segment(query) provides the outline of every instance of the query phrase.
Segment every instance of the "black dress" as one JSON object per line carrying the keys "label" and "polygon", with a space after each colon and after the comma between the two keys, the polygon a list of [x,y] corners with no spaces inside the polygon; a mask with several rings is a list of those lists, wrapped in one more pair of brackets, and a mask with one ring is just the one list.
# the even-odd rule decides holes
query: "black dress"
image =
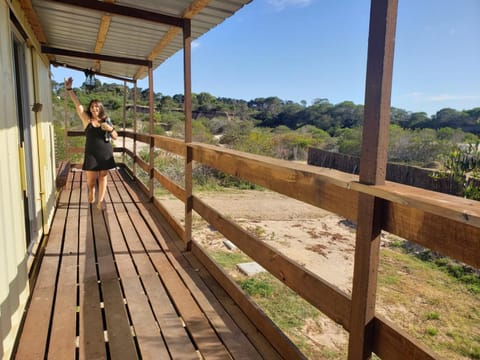
{"label": "black dress", "polygon": [[85,129],[86,140],[85,145],[84,163],[82,169],[95,171],[102,170],[108,170],[116,167],[116,165],[113,156],[113,148],[110,142],[105,141],[105,131],[100,128],[102,127],[94,127],[90,122]]}

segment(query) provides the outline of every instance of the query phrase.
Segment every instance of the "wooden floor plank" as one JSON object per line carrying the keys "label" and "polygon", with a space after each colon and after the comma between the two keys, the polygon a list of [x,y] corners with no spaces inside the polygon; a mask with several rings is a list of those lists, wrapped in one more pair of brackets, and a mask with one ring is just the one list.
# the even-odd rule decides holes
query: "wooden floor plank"
{"label": "wooden floor plank", "polygon": [[102,359],[107,358],[107,353],[105,341],[99,289],[96,266],[93,231],[92,230],[91,206],[88,202],[85,182],[82,179],[82,191],[79,221],[79,315],[78,319],[79,337],[78,343],[79,349],[80,359]]}
{"label": "wooden floor plank", "polygon": [[72,189],[65,231],[65,237],[63,249],[54,310],[48,355],[49,359],[75,359],[76,351],[76,337],[77,281],[78,233],[79,205],[80,199],[80,189]]}
{"label": "wooden floor plank", "polygon": [[143,288],[136,273],[129,255],[120,254],[116,258],[119,269],[122,279],[122,283],[130,312],[135,333],[142,354],[142,358],[147,359],[160,359],[168,358],[168,351],[161,334],[160,329],[154,317]]}
{"label": "wooden floor plank", "polygon": [[159,246],[155,244],[155,240],[144,223],[138,218],[138,209],[124,197],[122,200],[124,202],[129,214],[133,219],[135,227],[142,236],[142,240],[148,243],[148,247],[151,252],[150,256],[160,276],[183,319],[192,335],[201,354],[206,358],[229,358],[230,356],[228,352],[205,316],[196,303],[189,291],[173,269]]}
{"label": "wooden floor plank", "polygon": [[114,255],[119,274],[122,280],[122,284],[133,325],[137,341],[143,358],[169,358],[167,348],[162,337],[161,331],[151,310],[149,303],[131,256],[125,243],[125,239],[139,236],[132,227],[128,217],[124,210],[120,207],[115,209],[117,222],[113,216],[109,215],[109,228],[112,234],[118,234],[111,237],[111,242]]}
{"label": "wooden floor plank", "polygon": [[104,307],[110,354],[112,359],[139,359],[134,341],[132,332],[126,311],[125,305],[118,280],[114,279],[102,281],[101,285],[104,298]]}
{"label": "wooden floor plank", "polygon": [[106,347],[102,321],[102,317],[98,291],[98,283],[91,280],[80,284],[80,291],[79,295],[80,299],[79,324],[79,349],[80,359],[106,359],[107,357]]}
{"label": "wooden floor plank", "polygon": [[176,273],[164,255],[159,253],[151,254],[153,260],[156,265],[162,281],[174,300],[175,304],[185,323],[187,328],[192,335],[201,354],[207,359],[225,359],[230,357],[228,351],[223,344],[202,311],[199,308],[188,289],[184,286]]}
{"label": "wooden floor plank", "polygon": [[170,353],[173,359],[177,359],[194,360],[199,358],[199,357],[187,333],[179,316],[173,306],[160,280],[157,275],[144,275],[142,279],[154,311],[158,321]]}
{"label": "wooden floor plank", "polygon": [[[136,224],[141,221],[138,213],[135,208],[131,208],[128,212],[128,216],[131,221],[134,228],[141,235],[141,239],[135,236],[125,237],[137,270],[147,293],[148,298],[151,304],[172,358],[177,359],[198,359],[198,355],[192,343],[190,338],[184,328],[181,320],[170,300],[165,289],[158,276],[156,271],[147,254],[143,245],[146,237],[152,237],[147,228],[136,228]],[[126,204],[122,201],[118,201],[118,205],[114,205],[119,213],[129,208],[128,200],[126,199]],[[148,249],[152,251],[162,252],[161,248],[157,245],[153,248]],[[120,222],[123,224],[127,224],[127,220]],[[123,199],[118,195],[119,200],[124,200],[126,193]]]}
{"label": "wooden floor plank", "polygon": [[98,270],[101,289],[103,297],[103,307],[110,357],[114,359],[118,358],[133,359],[137,359],[138,356],[127,312],[123,294],[119,282],[119,276],[117,272],[111,248],[107,223],[108,215],[94,207],[92,209],[92,216],[93,230],[95,238],[95,247],[97,256]]}
{"label": "wooden floor plank", "polygon": [[48,327],[50,319],[50,310],[52,302],[53,292],[54,288],[44,288],[46,287],[36,289],[32,298],[29,308],[26,321],[21,336],[20,341],[15,358],[24,360],[37,359],[43,359],[45,354],[48,332]]}
{"label": "wooden floor plank", "polygon": [[62,243],[70,191],[63,191],[60,195],[59,203],[47,242],[45,253],[42,263],[28,307],[28,311],[25,319],[16,354],[16,359],[22,359],[43,358],[46,350],[50,321],[51,311],[55,294],[55,285],[59,263],[59,256]]}
{"label": "wooden floor plank", "polygon": [[[190,292],[195,291],[195,299],[202,305],[202,311],[208,316],[209,320],[214,326],[217,333],[222,337],[222,341],[227,344],[228,349],[235,358],[255,359],[262,358],[255,348],[225,311],[222,305],[218,303],[213,294],[210,294],[208,299],[203,295],[209,292],[207,288],[199,278],[195,271],[184,260],[179,251],[176,252],[177,258],[173,257],[172,251],[169,251],[170,257],[169,262],[177,263],[176,270],[183,274],[182,281],[186,281],[190,283],[189,288]],[[147,208],[143,208],[142,213],[145,219],[135,221],[135,226],[140,233],[147,233],[148,229],[145,221],[150,222],[150,228],[155,232],[156,225],[153,219],[149,217]],[[142,236],[146,248],[152,251],[158,246],[153,236]],[[158,230],[155,235],[157,239],[163,243],[164,247],[168,247],[162,234]],[[142,208],[143,204],[139,201],[136,205]],[[182,259],[183,265],[178,264],[178,259]],[[136,213],[132,208],[129,213]],[[152,257],[158,257],[155,253]],[[198,281],[192,281],[195,277]],[[197,289],[199,285],[202,289]]]}

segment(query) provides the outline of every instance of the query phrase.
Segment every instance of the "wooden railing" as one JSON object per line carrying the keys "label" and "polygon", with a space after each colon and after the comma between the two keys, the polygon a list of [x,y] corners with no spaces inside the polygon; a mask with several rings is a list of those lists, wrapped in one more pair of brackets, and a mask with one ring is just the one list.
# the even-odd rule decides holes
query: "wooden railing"
{"label": "wooden railing", "polygon": [[[411,241],[476,268],[480,268],[480,207],[478,202],[390,182],[380,186],[359,184],[357,175],[255,155],[199,143],[185,143],[181,140],[155,135],[137,134],[127,131],[119,131],[121,135],[177,155],[184,158],[189,151],[192,160],[206,165],[287,196],[329,211],[355,222],[358,216],[357,209],[360,196],[366,195],[373,196],[382,203],[381,229]],[[246,254],[322,312],[350,332],[352,303],[350,296],[287,257],[205,203],[193,194],[190,205],[198,214]],[[381,359],[434,359],[439,357],[394,324],[377,315],[372,322],[373,350]],[[189,245],[190,249],[250,318],[263,333],[279,346],[280,350],[288,354],[288,346],[283,347],[281,339],[275,339],[275,332],[269,332],[268,320],[257,316],[255,310],[231,279],[227,276],[194,239]],[[130,157],[134,166],[130,170],[135,177],[135,166],[141,167],[149,176],[150,182],[155,179],[177,198],[185,203],[187,199],[185,189],[166,177],[146,162],[127,149],[115,148]],[[180,238],[185,239],[185,229],[153,195],[153,203]],[[139,181],[142,189],[148,194],[152,187]],[[69,132],[70,135],[78,135],[84,132]]]}

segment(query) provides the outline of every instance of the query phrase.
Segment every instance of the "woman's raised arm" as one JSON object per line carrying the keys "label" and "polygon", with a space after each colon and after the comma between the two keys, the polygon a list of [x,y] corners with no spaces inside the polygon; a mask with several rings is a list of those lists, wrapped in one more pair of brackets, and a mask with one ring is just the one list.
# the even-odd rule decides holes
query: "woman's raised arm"
{"label": "woman's raised arm", "polygon": [[72,77],[67,78],[69,79],[65,79],[65,89],[69,95],[75,106],[78,115],[82,121],[84,128],[88,125],[89,121],[88,115],[85,111],[83,106],[79,101],[77,97],[72,88],[73,81]]}

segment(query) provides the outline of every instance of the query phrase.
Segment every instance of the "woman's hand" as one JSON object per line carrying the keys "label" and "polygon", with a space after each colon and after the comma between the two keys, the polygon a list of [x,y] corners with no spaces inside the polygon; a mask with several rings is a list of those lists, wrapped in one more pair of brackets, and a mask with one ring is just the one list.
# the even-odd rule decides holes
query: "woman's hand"
{"label": "woman's hand", "polygon": [[70,90],[72,89],[73,82],[73,78],[72,77],[68,77],[70,78],[64,79],[65,87],[65,89]]}
{"label": "woman's hand", "polygon": [[112,132],[114,129],[112,125],[111,127],[108,123],[104,122],[101,125],[101,129],[105,131]]}

